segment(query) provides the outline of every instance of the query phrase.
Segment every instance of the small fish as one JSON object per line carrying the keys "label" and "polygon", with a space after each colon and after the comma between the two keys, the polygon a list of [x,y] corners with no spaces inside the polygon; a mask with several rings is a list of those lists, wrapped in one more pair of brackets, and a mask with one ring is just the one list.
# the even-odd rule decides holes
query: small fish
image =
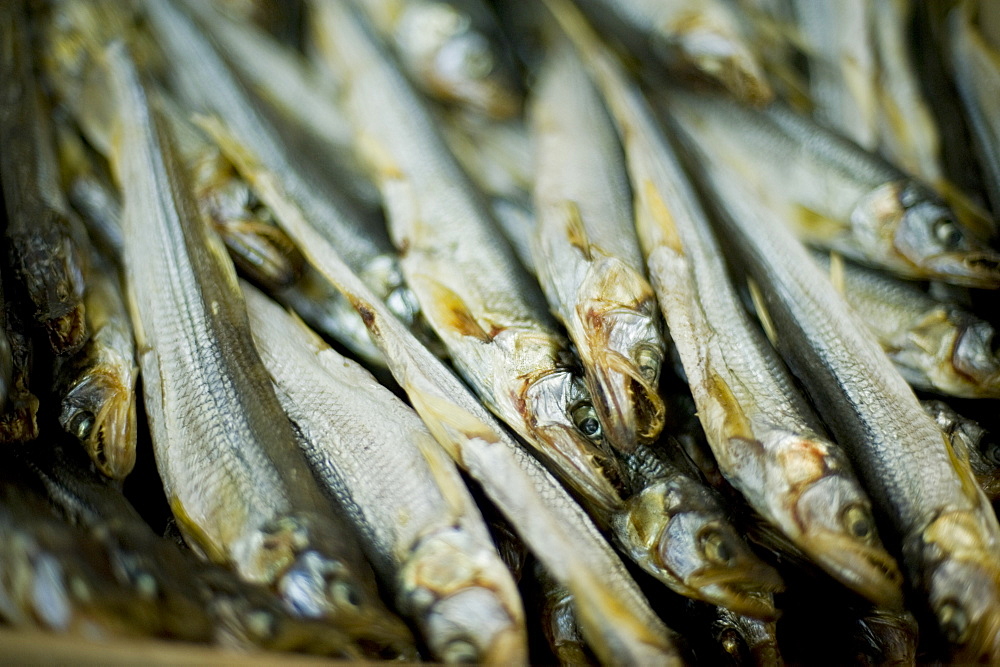
{"label": "small fish", "polygon": [[[987,498],[978,486],[967,461],[959,458],[941,428],[925,413],[911,389],[878,344],[799,243],[744,182],[714,160],[693,136],[684,134],[686,147],[698,158],[700,176],[716,204],[720,232],[733,241],[731,247],[759,288],[758,303],[774,333],[772,338],[847,453],[886,525],[891,527],[899,542],[908,578],[917,595],[935,614],[940,630],[955,649],[955,659],[1000,661],[1000,567],[995,556],[1000,546],[1000,526]],[[687,118],[678,127],[687,127]]]}
{"label": "small fish", "polygon": [[828,254],[814,251],[811,256],[825,270],[831,272],[831,278],[843,298],[871,331],[904,378],[914,387],[948,395],[973,398],[1000,398],[1000,361],[994,343],[996,334],[993,326],[960,306],[937,300],[916,286],[876,271],[845,261],[833,262]]}
{"label": "small fish", "polygon": [[527,659],[527,639],[521,602],[515,584],[492,544],[485,523],[456,468],[415,413],[356,363],[341,356],[268,298],[245,283],[243,287],[256,346],[274,383],[278,398],[297,430],[298,441],[319,481],[361,530],[369,556],[385,582],[389,582],[400,608],[418,624],[434,658],[446,662],[524,663]]}
{"label": "small fish", "polygon": [[588,649],[575,614],[572,594],[546,571],[543,565],[536,562],[533,568],[532,574],[537,584],[541,600],[539,614],[543,633],[552,652],[561,666],[568,667],[579,667],[597,664],[594,656]]}
{"label": "small fish", "polygon": [[445,346],[455,366],[488,407],[526,441],[563,480],[591,504],[611,510],[619,503],[619,470],[604,441],[602,426],[581,376],[574,370],[567,340],[557,332],[539,288],[517,262],[476,191],[447,148],[429,111],[349,3],[325,2],[317,5],[315,19],[322,22],[328,48],[323,52],[331,68],[341,72],[349,115],[357,128],[358,143],[384,196],[389,230],[400,253],[400,265],[425,317]]}
{"label": "small fish", "polygon": [[328,619],[360,643],[399,655],[413,655],[412,639],[403,623],[382,605],[373,575],[346,523],[332,513],[295,443],[293,433],[255,349],[233,266],[221,242],[200,216],[179,158],[163,121],[150,106],[147,92],[121,42],[110,46],[104,58],[118,111],[111,165],[124,195],[125,260],[146,405],[158,467],[170,507],[187,541],[205,558],[232,566],[247,580],[272,586],[298,615]]}
{"label": "small fish", "polygon": [[983,243],[973,231],[964,227],[944,202],[930,188],[844,138],[777,104],[762,110],[746,109],[716,95],[693,93],[672,88],[663,104],[714,160],[760,191],[777,218],[787,223],[804,242],[906,278],[932,280],[971,287],[992,288],[1000,287],[1000,255]]}
{"label": "small fish", "polygon": [[566,328],[583,365],[584,375],[607,441],[618,450],[627,451],[656,441],[665,423],[665,406],[658,393],[660,371],[666,353],[655,294],[645,277],[643,257],[637,240],[625,161],[612,122],[571,45],[563,39],[553,46],[537,78],[531,113],[536,158],[534,192],[533,267],[552,310]]}
{"label": "small fish", "polygon": [[264,587],[244,582],[234,573],[216,564],[205,563],[174,543],[155,534],[124,496],[88,467],[77,447],[71,451],[58,440],[16,450],[3,466],[4,483],[27,489],[44,497],[53,514],[71,524],[88,539],[98,539],[105,551],[118,587],[154,609],[162,624],[161,635],[189,641],[211,641],[225,646],[302,652],[360,660],[362,653],[353,649],[348,636],[325,622],[295,617]]}
{"label": "small fish", "polygon": [[46,332],[51,350],[57,355],[73,353],[87,340],[83,298],[84,287],[83,274],[84,260],[75,244],[83,229],[70,210],[61,190],[50,113],[43,100],[34,69],[25,2],[4,2],[0,12],[0,148],[5,158],[0,164],[0,172],[7,212],[7,247],[14,277],[20,284],[31,306],[31,317]]}
{"label": "small fish", "polygon": [[960,415],[952,408],[942,401],[922,401],[925,412],[932,417],[947,436],[957,456],[961,459],[967,459],[980,486],[990,500],[995,502],[1000,496],[1000,443],[976,421]]}
{"label": "small fish", "polygon": [[[611,518],[612,534],[620,548],[641,567],[679,594],[728,608],[737,614],[773,621],[777,616],[771,594],[783,590],[782,579],[775,570],[758,559],[743,540],[720,499],[703,483],[684,471],[654,446],[639,446],[634,452],[622,455],[635,492],[626,501],[624,508]],[[663,446],[673,447],[675,443],[667,442]]]}
{"label": "small fish", "polygon": [[88,248],[91,257],[86,275],[85,312],[90,337],[81,350],[71,357],[57,361],[55,391],[61,402],[59,424],[81,442],[94,463],[102,473],[114,479],[122,479],[130,473],[135,463],[137,431],[136,416],[136,382],[138,374],[135,358],[135,342],[129,314],[125,305],[117,270],[93,248]]}
{"label": "small fish", "polygon": [[762,667],[780,667],[783,663],[777,636],[776,622],[763,620],[739,614],[725,607],[715,607],[715,617],[711,623],[710,630],[713,638],[722,652],[732,660],[734,665],[758,665]]}
{"label": "small fish", "polygon": [[717,0],[588,0],[579,4],[584,8],[592,9],[596,20],[610,17],[627,27],[627,31],[644,35],[661,61],[675,71],[693,71],[719,84],[741,102],[757,105],[765,104],[772,98],[773,92],[755,53],[741,30],[735,8]]}
{"label": "small fish", "polygon": [[991,40],[982,19],[990,13],[990,4],[965,0],[954,5],[948,18],[945,39],[945,58],[948,63],[973,135],[975,152],[981,166],[986,186],[986,193],[995,213],[1000,211],[1000,122],[994,108],[995,100],[990,92],[1000,88],[1000,44]]}
{"label": "small fish", "polygon": [[477,111],[496,119],[511,118],[520,112],[522,95],[499,27],[490,7],[482,0],[361,0],[354,3],[365,12],[372,24],[394,48],[411,78],[430,96]]}
{"label": "small fish", "polygon": [[554,576],[573,592],[582,630],[594,652],[607,663],[680,664],[670,633],[649,606],[626,569],[586,513],[539,463],[507,434],[470,390],[401,324],[346,263],[332,244],[311,227],[303,211],[283,188],[282,178],[269,172],[241,142],[218,126],[216,136],[226,153],[250,181],[313,266],[354,304],[394,376],[435,438],[462,469],[472,477],[532,551]]}
{"label": "small fish", "polygon": [[[402,320],[420,327],[419,311],[410,310],[418,304],[403,283],[374,282],[399,277],[399,270],[383,271],[385,264],[394,265],[398,260],[380,222],[361,209],[303,155],[291,150],[271,123],[258,109],[259,105],[227,65],[213,42],[183,11],[169,3],[145,3],[143,7],[160,46],[175,64],[169,71],[172,90],[181,102],[197,112],[215,116],[232,129],[243,143],[266,163],[270,170],[285,179],[288,190],[308,213],[310,223],[340,247],[353,269],[370,282],[375,291],[394,308]],[[201,116],[201,129],[205,130],[205,122],[210,118]]]}
{"label": "small fish", "polygon": [[858,655],[852,656],[858,664],[879,665],[917,665],[918,649],[918,625],[911,613],[874,608],[857,616],[852,641],[858,643]]}
{"label": "small fish", "polygon": [[700,420],[721,472],[755,510],[836,580],[877,604],[895,607],[902,605],[902,577],[895,562],[878,537],[868,499],[843,450],[831,441],[776,353],[740,305],[706,213],[647,100],[568,1],[545,0],[574,43],[602,93],[622,137],[630,177],[636,197],[636,223],[652,283],[695,402]]}
{"label": "small fish", "polygon": [[9,351],[10,383],[7,389],[6,402],[0,406],[0,443],[25,442],[33,440],[38,437],[37,413],[39,408],[39,399],[31,390],[31,374],[33,363],[33,343],[19,309],[8,297],[4,302],[5,318],[4,335],[10,346]]}

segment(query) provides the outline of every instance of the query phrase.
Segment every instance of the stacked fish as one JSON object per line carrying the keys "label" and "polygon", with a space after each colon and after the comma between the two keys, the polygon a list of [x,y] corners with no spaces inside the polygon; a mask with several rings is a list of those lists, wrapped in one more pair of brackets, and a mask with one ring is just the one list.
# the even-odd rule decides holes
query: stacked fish
{"label": "stacked fish", "polygon": [[1000,391],[1000,355],[993,340],[1000,266],[991,214],[1000,214],[1000,115],[990,108],[1000,87],[1000,1],[750,0],[391,0],[227,1],[9,0],[0,4],[0,178],[7,212],[0,327],[0,499],[0,622],[106,641],[141,636],[345,658],[499,663],[624,664],[835,662],[1000,661],[1000,448],[990,436]]}

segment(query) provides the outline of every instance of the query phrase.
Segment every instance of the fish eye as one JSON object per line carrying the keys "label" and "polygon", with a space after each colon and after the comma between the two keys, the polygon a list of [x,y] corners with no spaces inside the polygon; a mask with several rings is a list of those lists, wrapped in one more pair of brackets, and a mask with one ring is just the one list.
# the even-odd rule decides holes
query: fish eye
{"label": "fish eye", "polygon": [[478,48],[480,44],[476,44],[466,50],[463,59],[463,66],[467,75],[473,78],[482,78],[487,76],[494,68],[494,62],[492,54],[486,48]]}
{"label": "fish eye", "polygon": [[593,440],[600,439],[602,430],[600,422],[597,417],[594,407],[589,403],[580,403],[572,409],[571,416],[575,427],[585,436]]}
{"label": "fish eye", "polygon": [[934,223],[933,232],[936,239],[944,246],[950,248],[956,247],[961,243],[963,236],[956,224],[951,220],[947,218],[941,218]]}
{"label": "fish eye", "polygon": [[953,600],[947,600],[938,607],[938,613],[939,623],[948,641],[958,644],[963,642],[966,638],[969,627],[969,623],[967,615],[958,603]]}
{"label": "fish eye", "polygon": [[710,528],[704,531],[700,537],[701,550],[709,560],[717,564],[727,564],[733,559],[733,554],[724,536],[718,530]]}
{"label": "fish eye", "polygon": [[341,580],[337,580],[331,586],[331,594],[336,606],[347,607],[357,610],[361,606],[361,598],[356,588],[348,582]]}
{"label": "fish eye", "polygon": [[89,411],[81,411],[74,415],[69,424],[69,431],[80,440],[86,440],[90,435],[95,422],[95,418],[93,413]]}
{"label": "fish eye", "polygon": [[475,663],[479,661],[479,654],[474,644],[469,640],[460,638],[451,640],[442,651],[442,660],[446,663]]}
{"label": "fish eye", "polygon": [[645,346],[640,348],[636,356],[637,365],[643,378],[650,382],[654,382],[659,374],[661,357],[657,351]]}
{"label": "fish eye", "polygon": [[743,651],[743,642],[738,632],[732,628],[726,628],[717,639],[726,653],[733,656],[740,656]]}
{"label": "fish eye", "polygon": [[1000,443],[992,442],[986,447],[985,456],[993,465],[1000,466]]}
{"label": "fish eye", "polygon": [[842,514],[842,522],[845,529],[852,535],[860,539],[865,540],[869,539],[874,533],[874,527],[872,518],[867,510],[863,507],[859,505],[851,505],[844,510]]}

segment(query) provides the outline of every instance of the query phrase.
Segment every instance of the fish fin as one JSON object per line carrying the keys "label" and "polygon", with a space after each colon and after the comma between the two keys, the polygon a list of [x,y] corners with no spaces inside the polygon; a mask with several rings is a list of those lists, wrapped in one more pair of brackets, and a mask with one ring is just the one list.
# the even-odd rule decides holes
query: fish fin
{"label": "fish fin", "polygon": [[830,252],[829,277],[835,289],[841,296],[846,298],[845,265],[843,257],[840,253],[834,252]]}
{"label": "fish fin", "polygon": [[811,208],[801,205],[794,205],[794,214],[791,218],[798,231],[807,238],[811,240],[831,240],[841,235],[848,229],[848,225],[823,215]]}
{"label": "fish fin", "polygon": [[565,227],[567,238],[572,246],[578,249],[587,261],[592,261],[591,246],[577,203],[573,201],[567,200],[562,202],[562,206],[564,213]]}
{"label": "fish fin", "polygon": [[423,307],[428,317],[465,336],[473,337],[485,342],[491,342],[493,337],[478,323],[475,317],[469,310],[461,297],[448,287],[431,278],[424,277],[417,279],[423,282],[427,290],[429,298],[424,301],[431,307]]}
{"label": "fish fin", "polygon": [[460,467],[466,468],[460,447],[455,444],[459,439],[479,439],[490,444],[500,443],[500,436],[487,424],[460,406],[451,401],[417,387],[407,381],[403,387],[415,410],[427,426],[434,438]]}
{"label": "fish fin", "polygon": [[403,180],[405,175],[403,171],[392,157],[391,153],[369,132],[360,132],[357,138],[356,144],[358,152],[374,175],[380,180]]}
{"label": "fish fin", "polygon": [[672,215],[667,205],[654,184],[647,179],[643,184],[642,197],[645,201],[645,206],[657,227],[662,233],[664,243],[678,254],[684,254],[683,247]]}
{"label": "fish fin", "polygon": [[740,439],[751,443],[756,441],[751,424],[744,411],[728,384],[720,375],[710,370],[706,379],[709,385],[708,389],[712,397],[721,407],[723,411],[723,429],[726,437],[732,439]]}
{"label": "fish fin", "polygon": [[187,542],[209,560],[217,564],[229,565],[230,561],[221,546],[215,544],[208,535],[189,515],[178,498],[170,498],[169,505],[178,527]]}
{"label": "fish fin", "polygon": [[977,204],[964,192],[950,180],[942,179],[935,186],[956,216],[962,227],[980,240],[987,241],[995,236],[997,232],[996,224],[987,211]]}
{"label": "fish fin", "polygon": [[431,434],[416,434],[415,441],[418,449],[426,461],[436,485],[441,492],[451,513],[453,523],[459,523],[461,519],[469,514],[470,509],[461,479],[455,471],[454,464],[437,440]]}
{"label": "fish fin", "polygon": [[777,347],[778,343],[777,332],[772,319],[767,308],[763,295],[757,283],[753,279],[747,278],[747,284],[753,304],[759,320],[766,335],[772,346]]}

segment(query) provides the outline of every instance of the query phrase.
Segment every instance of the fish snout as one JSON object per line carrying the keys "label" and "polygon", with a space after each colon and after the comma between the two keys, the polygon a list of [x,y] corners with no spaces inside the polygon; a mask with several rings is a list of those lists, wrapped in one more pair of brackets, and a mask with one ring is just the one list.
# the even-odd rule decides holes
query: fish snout
{"label": "fish snout", "polygon": [[619,451],[632,452],[636,446],[654,442],[661,433],[665,423],[665,405],[656,385],[642,375],[640,369],[611,350],[592,363],[586,375],[587,384],[592,396],[594,407],[602,424],[606,441]]}
{"label": "fish snout", "polygon": [[436,658],[447,663],[511,664],[527,664],[527,637],[523,625],[512,618],[494,592],[482,587],[472,587],[463,589],[436,602],[427,622],[427,634],[430,651]]}

